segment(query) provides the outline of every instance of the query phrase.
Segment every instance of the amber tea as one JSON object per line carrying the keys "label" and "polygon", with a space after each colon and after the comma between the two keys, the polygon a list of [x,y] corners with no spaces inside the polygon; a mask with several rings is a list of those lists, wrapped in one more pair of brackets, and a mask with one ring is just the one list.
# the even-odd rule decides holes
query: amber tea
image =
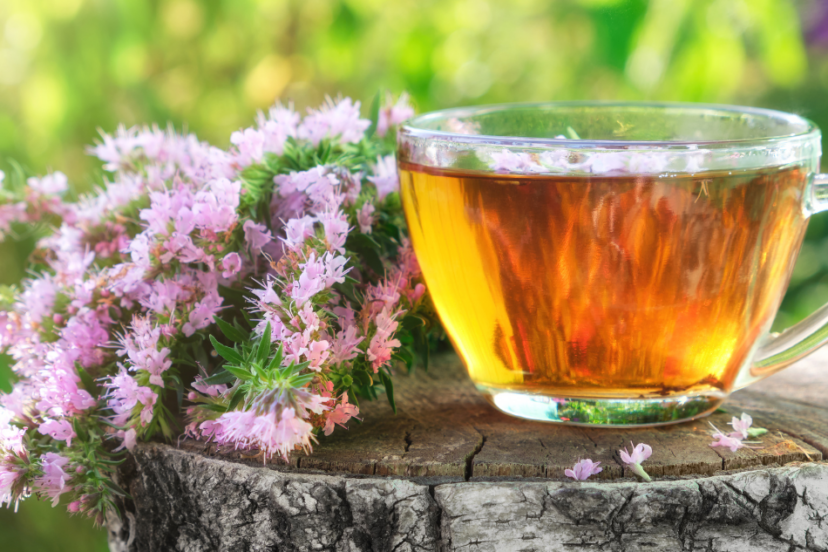
{"label": "amber tea", "polygon": [[480,386],[554,396],[612,399],[720,393],[724,396],[751,355],[758,337],[768,331],[785,290],[807,224],[802,195],[807,173],[799,168],[720,172],[670,176],[540,176],[464,172],[400,163],[401,187],[411,237],[436,308],[473,381]]}

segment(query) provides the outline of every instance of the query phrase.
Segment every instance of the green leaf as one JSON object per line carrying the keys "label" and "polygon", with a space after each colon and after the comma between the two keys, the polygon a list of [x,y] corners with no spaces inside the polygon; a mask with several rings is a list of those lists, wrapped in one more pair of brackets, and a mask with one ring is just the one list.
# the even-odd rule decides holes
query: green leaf
{"label": "green leaf", "polygon": [[345,296],[345,298],[353,304],[358,306],[362,302],[352,282],[346,282],[341,284],[335,284],[333,289]]}
{"label": "green leaf", "polygon": [[299,388],[303,387],[312,381],[316,375],[315,373],[308,373],[308,374],[293,376],[290,380],[290,382],[294,387]]}
{"label": "green leaf", "polygon": [[268,370],[271,371],[277,369],[281,364],[283,360],[283,344],[280,343],[280,345],[276,353],[268,366]]}
{"label": "green leaf", "polygon": [[414,365],[414,357],[411,351],[407,348],[400,348],[397,352],[392,355],[393,359],[404,363],[408,372],[411,373]]}
{"label": "green leaf", "polygon": [[[245,305],[247,298],[243,290],[238,289],[222,285],[219,285],[219,292],[222,297],[229,300],[230,304],[240,305]],[[243,310],[242,312],[247,312]]]}
{"label": "green leaf", "polygon": [[233,375],[237,378],[242,380],[247,381],[253,378],[253,374],[243,368],[235,366],[229,365],[224,365],[225,370]]}
{"label": "green leaf", "polygon": [[749,428],[748,431],[748,436],[752,438],[758,437],[763,435],[767,433],[769,431],[768,430],[764,428],[757,427],[755,428]]}
{"label": "green leaf", "polygon": [[235,375],[225,369],[203,380],[203,383],[210,385],[216,385],[232,383],[237,379]]}
{"label": "green leaf", "polygon": [[310,363],[307,361],[302,363],[297,364],[293,362],[287,367],[282,370],[281,373],[282,378],[290,378],[295,375],[300,373],[303,370],[308,367]]}
{"label": "green leaf", "polygon": [[239,330],[225,321],[218,317],[215,317],[215,321],[224,335],[233,343],[238,343],[246,341],[248,337]]}
{"label": "green leaf", "polygon": [[74,431],[80,441],[87,442],[89,441],[89,435],[86,429],[83,424],[79,418],[73,418],[72,423]]}
{"label": "green leaf", "polygon": [[181,381],[176,377],[175,380],[175,384],[176,398],[177,404],[179,411],[181,410],[183,405],[184,391],[184,387]]}
{"label": "green leaf", "polygon": [[349,400],[350,403],[355,405],[355,406],[359,407],[359,402],[357,394],[353,388],[348,388],[347,392]]}
{"label": "green leaf", "polygon": [[401,324],[403,328],[411,332],[415,331],[416,329],[425,327],[427,322],[424,318],[418,315],[412,314],[408,314],[401,320]]}
{"label": "green leaf", "polygon": [[271,324],[268,322],[258,346],[256,357],[260,365],[264,365],[270,355],[271,347]]}
{"label": "green leaf", "polygon": [[370,109],[370,116],[371,124],[365,134],[366,138],[372,138],[376,131],[378,123],[380,107],[382,99],[382,94],[383,90],[379,89],[373,98]]}
{"label": "green leaf", "polygon": [[371,387],[373,384],[373,378],[369,376],[366,372],[362,370],[357,369],[352,372],[353,379],[357,384],[363,387]]}
{"label": "green leaf", "polygon": [[429,353],[430,355],[428,340],[425,331],[421,328],[417,328],[410,332],[413,338],[414,338],[413,345],[414,352],[416,353],[423,365],[424,370],[428,371],[429,359]]}
{"label": "green leaf", "polygon": [[382,276],[386,271],[381,259],[381,248],[378,243],[366,234],[358,233],[353,233],[347,238],[346,249],[350,250],[357,254],[359,258],[364,264],[378,275]]}
{"label": "green leaf", "polygon": [[116,466],[121,464],[126,461],[126,457],[119,460],[109,460],[101,458],[97,461],[103,464]]}
{"label": "green leaf", "polygon": [[379,374],[382,382],[386,390],[386,395],[394,413],[397,413],[394,396],[394,390],[392,381],[390,377],[382,370],[380,370]]}
{"label": "green leaf", "polygon": [[94,379],[83,367],[80,363],[76,363],[76,370],[86,391],[89,392],[92,397],[96,399],[98,398],[100,392],[100,388],[96,385]]}
{"label": "green leaf", "polygon": [[242,356],[234,349],[221,344],[217,341],[213,335],[210,335],[209,338],[217,353],[226,360],[230,362],[242,363],[244,360]]}
{"label": "green leaf", "polygon": [[227,408],[227,412],[235,410],[238,405],[244,397],[245,394],[241,387],[235,391]]}

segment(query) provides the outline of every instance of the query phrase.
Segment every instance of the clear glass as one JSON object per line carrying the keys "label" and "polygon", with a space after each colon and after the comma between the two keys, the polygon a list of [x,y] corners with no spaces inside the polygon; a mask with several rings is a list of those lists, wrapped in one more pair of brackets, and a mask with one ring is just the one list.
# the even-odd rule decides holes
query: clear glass
{"label": "clear glass", "polygon": [[828,307],[780,335],[769,335],[811,214],[826,208],[826,178],[818,174],[821,132],[810,122],[797,116],[768,110],[692,104],[569,103],[505,105],[449,110],[416,117],[400,130],[398,158],[403,202],[413,245],[437,310],[475,385],[500,410],[519,417],[572,424],[630,426],[672,423],[703,416],[715,410],[731,392],[782,368],[828,341]]}

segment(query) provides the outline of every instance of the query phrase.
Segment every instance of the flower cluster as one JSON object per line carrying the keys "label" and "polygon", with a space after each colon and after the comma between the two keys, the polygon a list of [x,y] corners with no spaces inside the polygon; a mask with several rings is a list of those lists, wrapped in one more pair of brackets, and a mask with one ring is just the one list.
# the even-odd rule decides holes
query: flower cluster
{"label": "flower cluster", "polygon": [[439,328],[407,238],[399,200],[392,129],[413,113],[405,95],[396,101],[389,97],[374,121],[360,117],[360,104],[349,99],[329,100],[303,117],[290,106],[277,105],[258,117],[256,126],[233,133],[226,151],[169,129],[121,127],[88,150],[102,161],[109,178],[96,191],[70,202],[71,190],[66,177],[59,171],[38,179],[13,174],[0,199],[0,235],[13,235],[28,224],[39,237],[34,275],[18,289],[0,289],[0,350],[12,357],[16,383],[11,393],[0,397],[0,504],[16,504],[32,492],[57,502],[66,494],[70,511],[102,520],[122,495],[110,476],[123,450],[156,435],[173,439],[181,416],[188,416],[187,435],[285,458],[294,450],[309,450],[319,433],[329,434],[359,414],[357,401],[386,393],[393,406],[392,361],[411,366],[416,358],[427,359],[428,333]]}

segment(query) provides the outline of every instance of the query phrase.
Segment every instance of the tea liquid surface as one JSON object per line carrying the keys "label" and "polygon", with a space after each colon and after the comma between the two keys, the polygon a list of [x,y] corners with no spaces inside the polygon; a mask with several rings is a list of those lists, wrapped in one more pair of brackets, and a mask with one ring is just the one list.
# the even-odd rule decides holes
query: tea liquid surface
{"label": "tea liquid surface", "polygon": [[784,292],[807,224],[802,198],[807,172],[794,168],[745,173],[709,173],[671,177],[574,177],[506,175],[455,172],[402,164],[401,189],[412,241],[441,320],[476,384],[567,397],[600,398],[655,397],[731,389],[737,375],[771,325]]}

